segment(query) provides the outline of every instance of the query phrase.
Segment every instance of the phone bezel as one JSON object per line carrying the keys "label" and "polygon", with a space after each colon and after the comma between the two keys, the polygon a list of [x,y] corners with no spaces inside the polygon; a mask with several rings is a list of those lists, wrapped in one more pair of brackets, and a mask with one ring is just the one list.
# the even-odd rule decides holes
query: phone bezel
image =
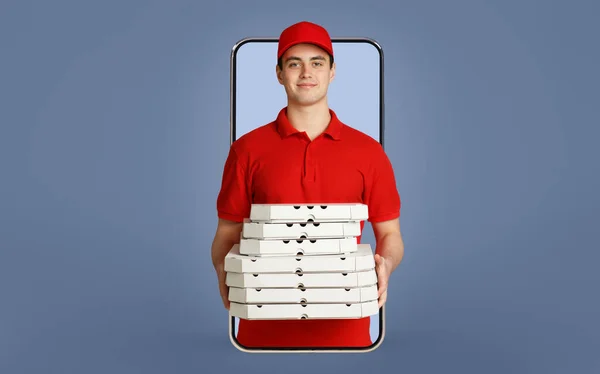
{"label": "phone bezel", "polygon": [[[235,336],[235,319],[236,317],[229,315],[229,337],[232,344],[241,351],[251,353],[288,353],[292,352],[301,353],[326,353],[339,352],[343,353],[370,352],[378,348],[383,342],[385,335],[385,303],[379,310],[379,335],[375,342],[367,347],[313,347],[251,348],[241,345],[237,340]],[[230,145],[235,141],[236,118],[236,65],[237,53],[242,45],[253,42],[264,43],[277,43],[279,38],[267,37],[248,37],[241,40],[234,44],[231,52],[230,63]],[[365,37],[338,37],[336,38],[331,38],[333,44],[344,43],[366,43],[370,44],[376,48],[379,54],[379,84],[380,90],[379,113],[379,142],[385,150],[384,133],[385,126],[384,111],[385,104],[384,95],[384,61],[383,50],[380,44],[374,39]]]}

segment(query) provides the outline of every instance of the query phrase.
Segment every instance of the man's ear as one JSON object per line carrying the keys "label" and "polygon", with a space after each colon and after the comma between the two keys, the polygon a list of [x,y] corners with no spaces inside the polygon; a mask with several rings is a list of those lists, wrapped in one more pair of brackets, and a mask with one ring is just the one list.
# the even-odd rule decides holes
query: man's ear
{"label": "man's ear", "polygon": [[336,66],[334,61],[330,70],[330,83],[334,80],[335,76],[335,68]]}
{"label": "man's ear", "polygon": [[280,69],[279,65],[276,65],[276,74],[278,82],[283,85],[282,72],[281,67]]}

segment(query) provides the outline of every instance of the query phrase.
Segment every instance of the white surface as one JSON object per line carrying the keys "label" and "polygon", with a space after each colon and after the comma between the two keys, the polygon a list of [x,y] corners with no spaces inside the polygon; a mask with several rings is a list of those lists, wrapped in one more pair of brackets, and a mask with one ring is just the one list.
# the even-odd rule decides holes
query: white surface
{"label": "white surface", "polygon": [[354,287],[362,287],[377,284],[377,277],[374,269],[366,271],[342,273],[316,273],[298,274],[288,273],[284,274],[278,273],[265,273],[261,274],[241,273],[232,273],[230,272],[226,274],[226,282],[227,286],[241,288],[317,288]]}
{"label": "white surface", "polygon": [[263,256],[296,255],[299,253],[306,255],[316,255],[333,254],[352,253],[358,250],[357,237],[350,237],[339,239],[335,238],[331,239],[327,238],[307,239],[270,239],[266,240],[260,239],[247,239],[241,238],[239,246],[239,252],[243,255]]}
{"label": "white surface", "polygon": [[235,244],[226,256],[224,265],[226,272],[243,273],[294,273],[298,271],[306,273],[315,272],[354,272],[372,269],[375,265],[373,252],[369,244],[360,244],[356,252],[348,254],[322,255],[310,255],[292,256],[286,255],[262,257],[243,255],[239,253],[239,245]]}
{"label": "white surface", "polygon": [[245,319],[324,319],[361,318],[377,314],[379,310],[377,300],[362,303],[346,304],[342,303],[338,304],[273,304],[255,305],[243,304],[232,302],[230,304],[230,315]]}
{"label": "white surface", "polygon": [[296,304],[305,303],[309,304],[318,303],[356,303],[377,300],[378,294],[378,290],[376,285],[371,286],[350,288],[314,288],[310,289],[284,288],[241,288],[229,287],[229,301],[245,304],[282,304],[291,303]]}
{"label": "white surface", "polygon": [[273,223],[253,222],[247,221],[243,223],[242,238],[266,239],[286,239],[313,238],[342,238],[360,236],[361,232],[360,222],[352,222],[294,223]]}
{"label": "white surface", "polygon": [[359,221],[368,220],[368,207],[363,204],[345,204],[339,203],[333,204],[322,203],[318,204],[307,205],[273,204],[255,204],[251,205],[250,221],[257,222],[282,223],[315,221],[316,222],[336,222]]}

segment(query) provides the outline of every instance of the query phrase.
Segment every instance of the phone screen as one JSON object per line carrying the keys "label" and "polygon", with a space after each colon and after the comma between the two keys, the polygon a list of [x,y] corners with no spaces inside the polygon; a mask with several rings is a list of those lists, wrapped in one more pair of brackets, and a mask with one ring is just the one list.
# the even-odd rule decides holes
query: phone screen
{"label": "phone screen", "polygon": [[[381,48],[375,41],[365,38],[332,38],[336,67],[336,75],[328,90],[328,102],[342,122],[374,138],[384,146],[383,132],[384,126],[383,109],[383,53]],[[245,134],[274,120],[280,110],[288,104],[284,89],[277,80],[275,68],[278,43],[278,38],[247,38],[237,43],[233,48],[231,56],[231,128],[230,139],[231,143]],[[384,329],[384,308],[380,308],[379,313],[370,317],[370,332],[372,345],[368,347],[347,349],[342,347],[316,349],[311,347],[310,351],[368,351],[376,348],[383,341]],[[237,347],[245,351],[257,350],[240,346],[236,339],[239,321],[237,317],[230,317],[230,338]],[[375,241],[370,223],[365,221],[361,243],[370,243],[374,249]],[[302,347],[293,348],[267,349],[280,351],[302,350]]]}

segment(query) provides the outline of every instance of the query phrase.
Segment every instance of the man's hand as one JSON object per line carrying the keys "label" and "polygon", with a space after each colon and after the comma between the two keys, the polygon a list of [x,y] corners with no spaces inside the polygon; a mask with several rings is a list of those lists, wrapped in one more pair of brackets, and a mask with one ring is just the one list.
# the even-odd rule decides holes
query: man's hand
{"label": "man's hand", "polygon": [[212,244],[211,255],[213,266],[217,274],[219,290],[224,306],[229,311],[230,304],[228,298],[229,287],[226,284],[226,274],[224,267],[225,258],[231,249],[233,245],[239,243],[240,239],[240,234],[242,230],[242,223],[219,219],[218,221],[217,230]]}
{"label": "man's hand", "polygon": [[223,304],[226,309],[229,310],[230,304],[228,297],[229,288],[226,284],[226,273],[224,269],[224,262],[216,265],[215,269],[217,273],[219,289]]}
{"label": "man's hand", "polygon": [[384,305],[387,299],[387,292],[388,282],[391,272],[389,260],[378,254],[374,254],[375,264],[375,268],[377,276],[378,288],[378,303],[380,308]]}
{"label": "man's hand", "polygon": [[387,300],[387,294],[389,281],[390,277],[402,260],[404,253],[404,245],[400,229],[399,218],[382,222],[377,222],[372,224],[376,241],[376,249],[374,257],[378,283],[379,307],[383,306]]}

